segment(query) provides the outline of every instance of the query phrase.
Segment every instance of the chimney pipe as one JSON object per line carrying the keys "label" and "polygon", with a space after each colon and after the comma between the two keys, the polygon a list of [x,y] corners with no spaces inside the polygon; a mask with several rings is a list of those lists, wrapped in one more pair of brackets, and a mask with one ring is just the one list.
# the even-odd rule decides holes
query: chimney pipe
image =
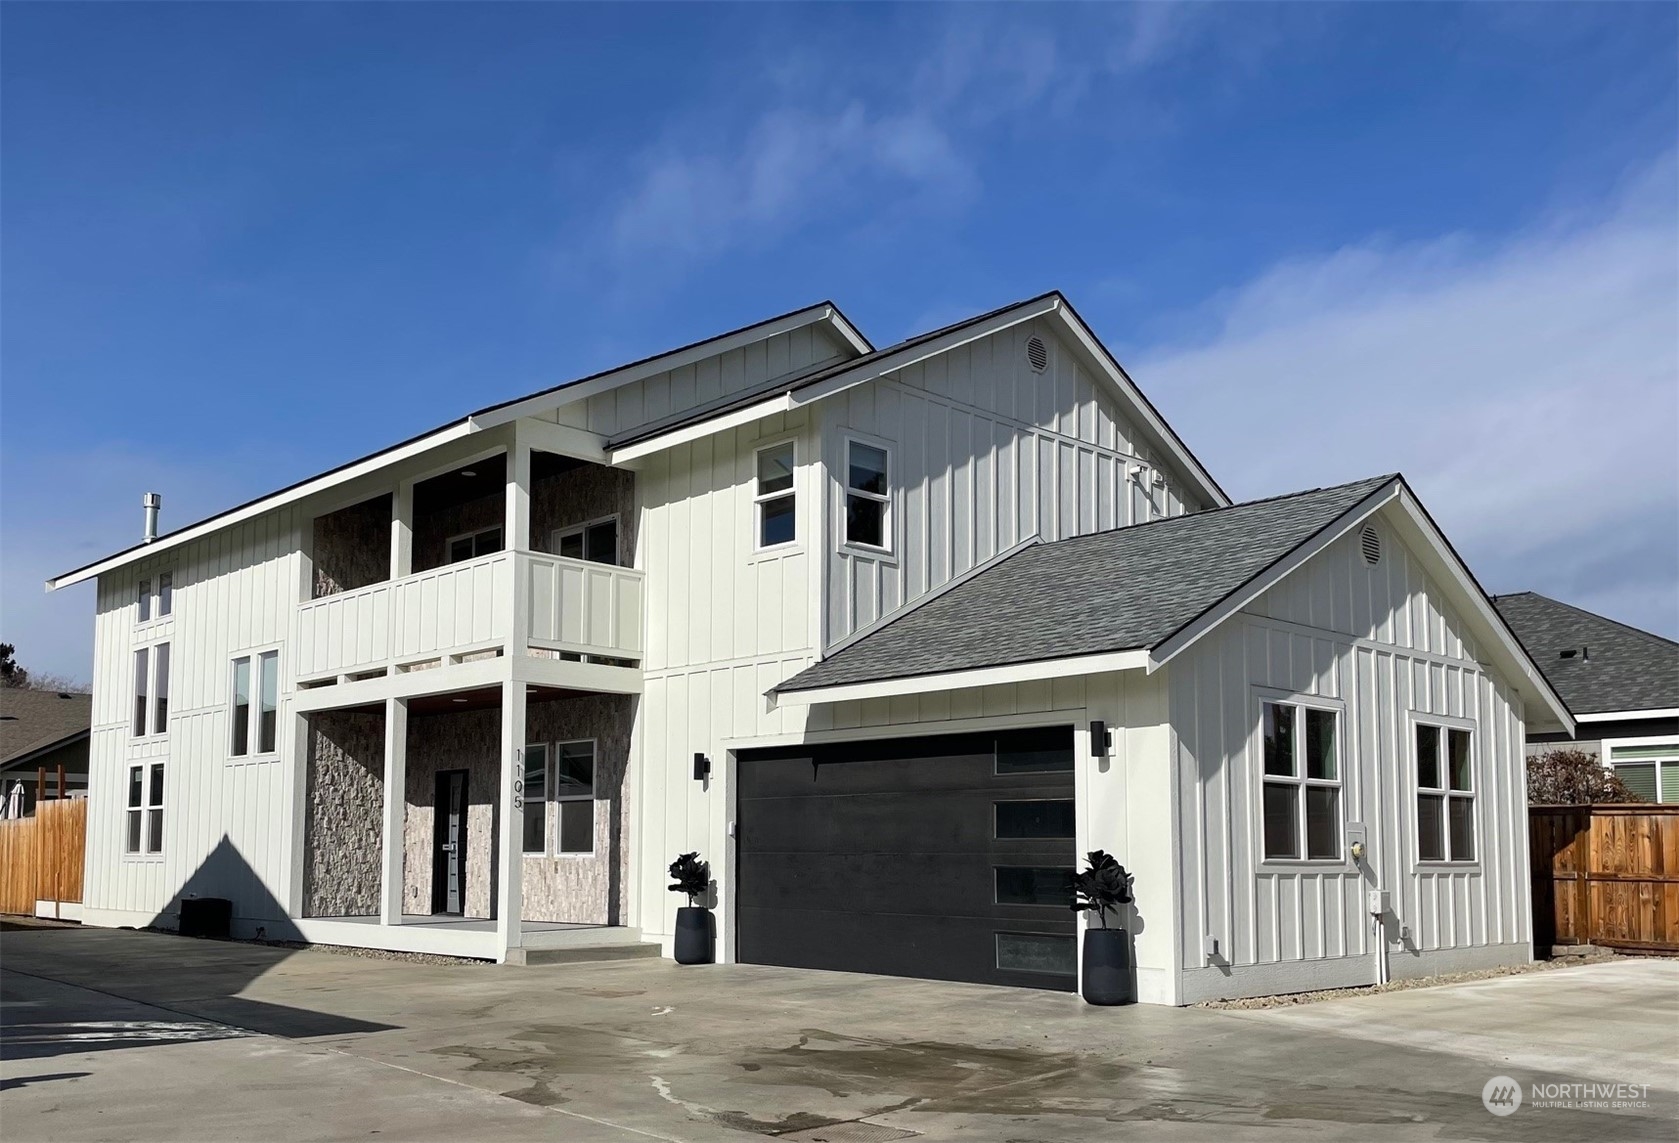
{"label": "chimney pipe", "polygon": [[143,498],[145,517],[143,541],[150,544],[158,537],[158,517],[162,499],[161,494],[154,492],[146,492]]}

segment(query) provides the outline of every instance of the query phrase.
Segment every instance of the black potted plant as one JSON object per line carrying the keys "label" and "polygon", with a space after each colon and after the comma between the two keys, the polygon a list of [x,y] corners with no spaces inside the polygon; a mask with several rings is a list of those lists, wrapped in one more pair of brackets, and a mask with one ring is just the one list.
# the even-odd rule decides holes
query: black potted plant
{"label": "black potted plant", "polygon": [[714,931],[710,909],[696,904],[696,900],[708,891],[710,882],[709,863],[700,859],[697,851],[680,855],[668,868],[673,881],[669,891],[685,894],[689,905],[677,909],[674,939],[674,958],[677,963],[687,965],[712,963],[714,956]]}
{"label": "black potted plant", "polygon": [[1094,912],[1101,927],[1086,927],[1082,949],[1082,995],[1087,1002],[1096,1005],[1117,1005],[1135,1002],[1128,932],[1121,928],[1108,928],[1107,914],[1133,902],[1132,875],[1111,855],[1099,850],[1087,854],[1088,869],[1074,875],[1074,899],[1071,906],[1075,912]]}

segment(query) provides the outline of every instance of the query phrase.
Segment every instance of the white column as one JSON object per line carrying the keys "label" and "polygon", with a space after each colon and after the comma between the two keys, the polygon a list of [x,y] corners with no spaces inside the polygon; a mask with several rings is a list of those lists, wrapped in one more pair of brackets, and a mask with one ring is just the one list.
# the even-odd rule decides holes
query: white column
{"label": "white column", "polygon": [[390,562],[390,579],[395,580],[409,575],[412,569],[413,517],[413,501],[414,485],[412,481],[404,481],[399,483],[393,492]]}
{"label": "white column", "polygon": [[406,754],[408,719],[407,699],[391,698],[385,704],[384,773],[380,915],[381,924],[394,925],[402,923],[403,914],[406,789]]}
{"label": "white column", "polygon": [[502,682],[501,729],[501,769],[496,832],[498,865],[496,915],[498,937],[503,952],[522,946],[522,800],[519,795],[521,789],[526,716],[526,684],[515,676]]}

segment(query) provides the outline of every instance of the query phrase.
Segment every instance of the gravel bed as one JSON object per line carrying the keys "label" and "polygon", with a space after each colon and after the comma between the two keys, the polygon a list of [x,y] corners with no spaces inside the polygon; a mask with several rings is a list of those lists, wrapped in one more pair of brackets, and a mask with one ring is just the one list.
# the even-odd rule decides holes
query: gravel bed
{"label": "gravel bed", "polygon": [[1538,972],[1604,962],[1619,959],[1618,954],[1609,949],[1596,949],[1587,954],[1562,956],[1526,964],[1416,978],[1397,979],[1382,985],[1322,990],[1284,995],[1199,1002],[1195,1007],[1209,1009],[1264,1009],[1299,1005],[1332,1000]]}

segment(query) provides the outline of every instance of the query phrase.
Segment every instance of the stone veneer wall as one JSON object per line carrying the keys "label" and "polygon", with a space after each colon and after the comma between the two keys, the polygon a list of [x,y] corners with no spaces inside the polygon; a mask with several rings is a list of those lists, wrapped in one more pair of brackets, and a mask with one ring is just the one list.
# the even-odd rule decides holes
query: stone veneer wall
{"label": "stone veneer wall", "polygon": [[[619,517],[619,564],[632,565],[636,549],[636,520],[633,471],[586,464],[556,475],[533,481],[531,499],[531,546],[536,551],[549,551],[553,531],[615,514]],[[413,569],[417,572],[441,566],[447,561],[448,538],[491,528],[503,522],[505,511],[505,496],[499,489],[496,493],[415,519]]]}
{"label": "stone veneer wall", "polygon": [[378,915],[380,907],[382,832],[384,714],[337,711],[309,714],[310,749],[308,758],[305,830],[304,917],[324,917]]}
{"label": "stone veneer wall", "polygon": [[351,590],[389,579],[390,570],[391,496],[387,494],[316,518],[313,522],[313,598]]}
{"label": "stone veneer wall", "polygon": [[[621,925],[628,913],[630,810],[628,765],[637,698],[630,695],[596,695],[533,704],[529,707],[527,741],[551,743],[595,739],[594,854],[525,858],[522,871],[523,919]],[[547,803],[547,829],[551,844],[558,839],[558,802]]]}
{"label": "stone veneer wall", "polygon": [[494,917],[496,802],[499,792],[500,708],[452,713],[411,715],[408,724],[404,849],[404,914],[431,914],[437,772],[455,769],[467,769],[467,837],[465,917],[486,918]]}

